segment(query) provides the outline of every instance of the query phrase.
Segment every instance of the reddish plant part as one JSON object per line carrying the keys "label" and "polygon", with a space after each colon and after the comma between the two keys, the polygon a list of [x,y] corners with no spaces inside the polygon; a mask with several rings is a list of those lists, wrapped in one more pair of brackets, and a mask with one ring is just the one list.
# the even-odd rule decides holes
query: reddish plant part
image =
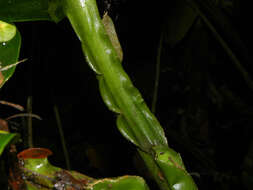
{"label": "reddish plant part", "polygon": [[56,172],[56,177],[57,181],[54,186],[57,190],[62,190],[61,187],[63,187],[67,190],[81,190],[85,189],[86,186],[93,181],[93,179],[89,177],[79,173],[75,171],[61,170],[58,172]]}
{"label": "reddish plant part", "polygon": [[4,131],[9,132],[8,123],[4,120],[0,118],[0,130]]}
{"label": "reddish plant part", "polygon": [[4,77],[1,71],[0,72],[0,86],[4,81]]}
{"label": "reddish plant part", "polygon": [[17,156],[19,159],[38,159],[45,158],[51,155],[52,155],[52,154],[51,150],[44,148],[31,148],[27,149],[19,153]]}
{"label": "reddish plant part", "polygon": [[14,168],[10,169],[9,174],[9,176],[8,183],[12,190],[25,190],[25,184],[20,171],[18,168],[16,168],[12,169]]}
{"label": "reddish plant part", "polygon": [[55,185],[55,187],[59,187],[66,186],[70,189],[81,190],[84,188],[82,187],[88,184],[88,180],[80,180],[73,177],[71,173],[70,173],[66,170],[62,170],[56,173],[56,177],[58,178],[58,182]]}
{"label": "reddish plant part", "polygon": [[16,150],[16,146],[14,144],[10,146],[9,154],[10,164],[9,172],[8,183],[12,190],[26,190],[26,187],[23,176],[23,172],[21,171],[20,166],[21,166],[19,161],[18,161],[16,156],[17,152]]}
{"label": "reddish plant part", "polygon": [[160,180],[165,181],[163,174],[159,171],[158,174],[159,179],[160,177]]}
{"label": "reddish plant part", "polygon": [[39,116],[35,114],[31,113],[19,113],[21,114],[17,114],[7,117],[6,120],[10,120],[18,117],[30,117],[38,119],[38,120],[42,120],[43,119]]}
{"label": "reddish plant part", "polygon": [[[18,104],[12,103],[7,101],[1,100],[0,101],[1,104],[9,106],[14,108],[20,111],[24,111],[24,107]],[[1,79],[1,72],[0,74],[0,81]],[[1,80],[0,83],[1,85]]]}

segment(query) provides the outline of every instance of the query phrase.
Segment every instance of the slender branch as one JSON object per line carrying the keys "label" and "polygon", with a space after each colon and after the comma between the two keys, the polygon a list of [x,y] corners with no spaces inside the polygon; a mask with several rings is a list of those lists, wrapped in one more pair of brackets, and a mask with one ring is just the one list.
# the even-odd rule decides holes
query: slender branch
{"label": "slender branch", "polygon": [[161,31],[158,47],[157,52],[156,63],[156,67],[155,80],[154,91],[152,103],[152,107],[151,109],[154,114],[156,110],[157,97],[158,95],[159,84],[160,74],[160,64],[162,47],[163,37],[163,31]]}
{"label": "slender branch", "polygon": [[22,59],[24,60],[21,60],[15,63],[5,66],[1,66],[1,61],[0,64],[0,72],[3,71],[4,71],[16,66],[21,63],[27,61],[27,59]]}
{"label": "slender branch", "polygon": [[19,117],[30,117],[38,119],[38,120],[42,120],[43,119],[39,116],[35,114],[31,113],[18,113],[20,114],[16,114],[8,117],[4,120],[9,120]]}
{"label": "slender branch", "polygon": [[28,116],[27,120],[28,134],[28,147],[31,147],[29,148],[33,147],[33,135],[32,122],[32,118],[30,114],[32,114],[32,96],[29,96],[27,100],[27,110],[29,115]]}
{"label": "slender branch", "polygon": [[67,169],[70,170],[71,166],[70,168],[70,161],[68,151],[66,145],[65,137],[64,134],[62,126],[62,124],[60,116],[58,109],[58,108],[55,104],[53,108],[54,110],[57,126],[59,131],[62,147],[65,159]]}
{"label": "slender branch", "polygon": [[23,105],[22,107],[21,105],[6,101],[2,100],[0,100],[0,104],[1,104],[5,105],[10,106],[20,111],[24,111]]}

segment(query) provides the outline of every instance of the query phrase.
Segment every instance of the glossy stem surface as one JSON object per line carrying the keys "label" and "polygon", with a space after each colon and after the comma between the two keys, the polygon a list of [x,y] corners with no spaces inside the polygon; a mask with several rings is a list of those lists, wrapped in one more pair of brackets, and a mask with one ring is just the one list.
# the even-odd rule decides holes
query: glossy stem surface
{"label": "glossy stem surface", "polygon": [[[101,95],[105,103],[111,111],[117,113],[117,126],[122,135],[137,146],[141,150],[140,154],[161,189],[166,190],[196,190],[196,186],[193,186],[194,183],[184,168],[180,155],[175,153],[168,148],[167,140],[163,130],[156,118],[151,112],[145,103],[140,93],[133,85],[128,76],[123,69],[120,59],[109,38],[101,21],[95,0],[63,0],[63,9],[77,35],[81,42],[82,48],[89,66],[93,69],[97,76],[99,83],[99,87]],[[161,160],[160,158],[163,153],[160,149],[166,151],[169,158]],[[173,171],[177,171],[184,176],[182,178],[178,177],[174,178]],[[181,179],[189,179],[192,183],[181,181]],[[178,171],[178,167],[181,169]]]}
{"label": "glossy stem surface", "polygon": [[81,42],[87,60],[93,69],[104,81],[113,98],[120,113],[119,113],[129,125],[129,129],[134,139],[132,139],[140,148],[148,152],[150,151],[152,146],[160,145],[167,146],[167,141],[162,128],[157,120],[147,107],[140,93],[133,85],[128,76],[123,69],[120,61],[105,30],[100,17],[95,0],[64,0],[64,10]]}

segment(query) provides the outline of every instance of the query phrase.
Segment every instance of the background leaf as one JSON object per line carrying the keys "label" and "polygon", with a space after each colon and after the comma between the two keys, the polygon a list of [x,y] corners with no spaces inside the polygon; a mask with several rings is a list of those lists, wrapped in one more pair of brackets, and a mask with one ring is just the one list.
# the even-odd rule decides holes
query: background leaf
{"label": "background leaf", "polygon": [[16,137],[19,136],[15,133],[2,133],[2,131],[0,131],[0,157],[2,153],[3,152],[5,147]]}
{"label": "background leaf", "polygon": [[45,0],[38,0],[34,1],[28,0],[3,0],[5,1],[0,1],[0,8],[1,6],[0,17],[1,19],[10,22],[18,22],[29,21],[44,20],[48,20],[57,22],[63,18],[64,16],[63,11],[62,13],[61,8],[59,5],[58,0],[51,0],[53,1]]}
{"label": "background leaf", "polygon": [[[0,44],[0,65],[2,69],[12,64],[15,64],[18,60],[20,50],[21,42],[21,37],[19,32],[17,30],[17,32],[14,38],[11,40],[7,42],[4,42]],[[2,71],[2,81],[0,85],[1,88],[5,82],[13,75],[16,66],[14,66],[6,70]]]}
{"label": "background leaf", "polygon": [[14,25],[4,22],[0,20],[0,43],[2,42],[6,42],[10,40],[15,36],[16,32],[16,27]]}
{"label": "background leaf", "polygon": [[192,8],[187,5],[184,1],[180,0],[176,1],[174,1],[174,3],[168,11],[169,12],[167,18],[165,25],[165,34],[164,38],[166,42],[172,46],[173,46],[180,42],[184,37],[194,22],[197,16],[197,13],[192,10]]}

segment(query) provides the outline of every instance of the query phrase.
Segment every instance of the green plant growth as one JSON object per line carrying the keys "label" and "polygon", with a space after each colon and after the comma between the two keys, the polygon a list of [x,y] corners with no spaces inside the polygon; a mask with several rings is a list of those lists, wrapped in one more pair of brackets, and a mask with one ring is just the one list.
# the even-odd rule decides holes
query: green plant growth
{"label": "green plant growth", "polygon": [[[185,167],[180,155],[169,147],[163,129],[154,115],[158,95],[158,88],[161,71],[167,73],[168,84],[171,94],[165,98],[172,102],[173,93],[184,96],[177,105],[177,109],[171,108],[167,114],[175,113],[174,126],[165,129],[168,139],[174,141],[193,157],[200,169],[197,174],[203,178],[211,176],[216,184],[220,185],[222,189],[229,189],[227,180],[231,182],[231,187],[239,189],[252,189],[252,139],[243,139],[245,136],[250,137],[251,130],[247,129],[241,135],[237,134],[226,148],[233,149],[232,153],[224,156],[219,154],[220,147],[213,144],[218,138],[222,138],[222,143],[227,141],[226,131],[231,130],[241,132],[238,128],[245,130],[246,121],[252,121],[252,107],[244,103],[245,99],[250,102],[245,91],[253,89],[253,83],[248,72],[252,61],[241,37],[247,38],[238,34],[233,24],[243,26],[236,12],[245,4],[237,0],[233,1],[221,0],[216,1],[186,0],[171,1],[171,6],[166,8],[166,13],[163,17],[164,21],[160,31],[160,38],[157,50],[154,93],[151,113],[140,93],[133,85],[130,79],[122,67],[123,53],[112,21],[108,14],[99,15],[95,0],[40,0],[36,1],[26,0],[0,0],[0,88],[4,85],[14,72],[16,65],[23,61],[18,61],[21,39],[20,33],[13,23],[17,22],[34,21],[40,20],[58,22],[65,17],[69,20],[80,42],[85,57],[90,67],[96,74],[101,96],[108,109],[115,113],[117,126],[122,135],[132,143],[146,165],[150,173],[147,177],[152,177],[162,190],[195,190],[197,187]],[[55,105],[55,113],[59,129],[68,171],[55,167],[48,163],[46,156],[42,157],[38,156],[39,150],[47,154],[44,149],[34,149],[30,156],[18,156],[19,163],[23,164],[11,169],[10,176],[12,189],[16,190],[25,189],[17,186],[24,182],[26,189],[109,189],[148,189],[142,178],[134,176],[125,176],[117,178],[108,178],[97,180],[70,170],[70,166],[59,114]],[[7,125],[4,119],[0,119],[0,154],[7,148],[6,154],[15,154],[15,146],[7,146],[13,143],[17,136],[6,130]],[[233,145],[249,149],[243,159],[240,149],[235,155]],[[152,22],[152,18],[156,18],[153,9],[142,21],[148,21],[149,27]],[[232,162],[233,167],[226,168],[226,164],[234,157],[239,158],[243,163]],[[242,83],[246,83],[244,91],[233,93],[237,87],[242,88]],[[169,59],[169,65],[161,65],[161,58]],[[223,117],[234,115],[242,117],[229,118],[227,122]],[[209,109],[210,103],[215,110],[214,118],[210,113],[214,110]],[[216,165],[215,159],[220,160],[224,159],[222,163]],[[211,130],[215,130],[215,137],[210,137]],[[232,78],[228,77],[231,69],[233,80],[226,82]],[[32,109],[28,109],[28,116],[32,116]],[[218,130],[212,127],[214,123],[217,128],[223,128]],[[244,147],[246,140],[251,144]],[[37,166],[43,166],[41,170],[37,170]],[[23,181],[18,177],[25,176]],[[238,72],[238,76],[234,76],[234,72]],[[229,104],[229,110],[224,108]],[[208,149],[203,153],[203,147]],[[235,64],[230,67],[229,62]],[[182,104],[182,99],[187,102]],[[235,110],[231,115],[230,110]],[[32,146],[32,138],[29,144]],[[211,143],[215,148],[207,144]],[[0,162],[0,168],[4,165]],[[223,173],[224,167],[227,173]],[[242,135],[242,140],[238,139]],[[137,32],[138,28],[133,29]],[[170,56],[175,60],[171,60]]]}
{"label": "green plant growth", "polygon": [[5,131],[1,130],[0,131],[0,157],[1,155],[2,154],[4,150],[9,144],[14,143],[13,140],[17,139],[18,135],[14,133],[9,133]]}
{"label": "green plant growth", "polygon": [[[148,153],[144,156],[149,156],[153,158],[153,162],[145,162],[151,171],[158,171],[165,177],[164,180],[156,180],[162,189],[176,189],[180,187],[187,189],[197,189],[190,175],[188,175],[184,167],[179,154],[174,154],[171,149],[168,148],[167,141],[162,128],[157,120],[146,105],[138,90],[134,87],[129,78],[122,68],[120,59],[111,42],[106,32],[102,23],[96,6],[95,1],[74,1],[65,1],[63,4],[63,8],[82,44],[83,50],[86,56],[87,61],[96,74],[99,82],[100,90],[105,103],[110,109],[118,114],[117,121],[118,128],[124,137],[137,146],[142,151]],[[169,154],[169,159],[164,162],[164,165],[159,165],[159,159],[159,153],[155,152],[156,147],[162,147],[164,153]],[[175,178],[164,173],[165,170],[173,174],[178,168],[180,166],[180,174],[185,180],[181,181],[181,178]],[[159,166],[159,170],[153,170],[153,168],[157,167]],[[172,163],[168,161],[173,159]],[[170,180],[170,178],[174,178],[174,180]],[[165,167],[169,165],[171,167]]]}
{"label": "green plant growth", "polygon": [[22,172],[22,178],[11,178],[10,183],[13,189],[17,190],[21,189],[25,186],[29,190],[34,190],[41,189],[45,190],[54,189],[75,189],[79,190],[84,189],[93,189],[97,190],[104,189],[111,189],[115,190],[120,189],[125,190],[129,189],[144,190],[148,190],[148,186],[146,185],[144,180],[140,177],[136,176],[124,176],[116,178],[95,179],[74,171],[65,170],[54,166],[49,163],[47,157],[53,153],[49,150],[44,148],[30,148],[19,153],[18,156],[19,162],[18,170],[12,170],[13,176],[15,176],[15,172]]}
{"label": "green plant growth", "polygon": [[21,44],[21,37],[15,26],[7,23],[0,20],[0,61],[0,87],[2,87],[5,82],[11,77],[15,70],[15,67],[17,63]]}

